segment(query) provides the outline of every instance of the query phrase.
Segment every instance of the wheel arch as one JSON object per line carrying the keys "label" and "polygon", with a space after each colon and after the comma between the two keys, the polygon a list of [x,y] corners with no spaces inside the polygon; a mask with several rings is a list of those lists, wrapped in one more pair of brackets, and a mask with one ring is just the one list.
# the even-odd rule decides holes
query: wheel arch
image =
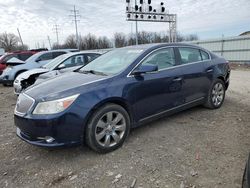
{"label": "wheel arch", "polygon": [[110,103],[114,104],[119,105],[125,109],[129,115],[131,119],[131,124],[133,121],[133,115],[132,110],[129,104],[125,99],[118,97],[110,97],[112,98],[108,98],[98,103],[92,108],[87,116],[87,119],[89,119],[94,112],[99,108],[105,105]]}
{"label": "wheel arch", "polygon": [[[102,101],[101,101],[94,106],[89,112],[86,117],[86,120],[84,128],[84,137],[86,137],[86,130],[88,126],[87,125],[89,122],[91,117],[96,111],[99,108],[107,104],[114,104],[119,105],[125,109],[129,115],[131,124],[131,127],[133,127],[134,121],[133,112],[129,104],[125,99],[118,97],[110,97],[112,98],[108,98]],[[83,139],[83,142],[85,142],[85,139]]]}
{"label": "wheel arch", "polygon": [[14,79],[16,79],[18,75],[29,70],[23,69],[18,71],[17,71],[14,77]]}

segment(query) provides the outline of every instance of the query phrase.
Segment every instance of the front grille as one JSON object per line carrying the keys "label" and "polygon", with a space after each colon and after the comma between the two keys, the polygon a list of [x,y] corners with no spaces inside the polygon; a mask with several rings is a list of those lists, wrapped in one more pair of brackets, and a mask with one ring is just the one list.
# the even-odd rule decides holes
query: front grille
{"label": "front grille", "polygon": [[27,113],[30,109],[34,103],[35,102],[34,99],[25,94],[21,93],[23,94],[20,94],[17,100],[16,108],[15,109],[15,113],[18,115],[23,115]]}

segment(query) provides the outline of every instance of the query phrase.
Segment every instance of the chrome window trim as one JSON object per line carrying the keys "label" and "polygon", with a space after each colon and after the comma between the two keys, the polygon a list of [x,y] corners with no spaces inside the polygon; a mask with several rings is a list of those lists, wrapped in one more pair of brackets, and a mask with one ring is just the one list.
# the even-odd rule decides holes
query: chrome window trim
{"label": "chrome window trim", "polygon": [[18,112],[16,108],[18,107],[16,105],[15,109],[14,114],[19,116],[23,117],[28,111],[29,112],[34,105],[35,103],[35,99],[34,99],[28,95],[24,93],[20,93],[33,101],[31,105],[27,111],[26,113],[24,113]]}
{"label": "chrome window trim", "polygon": [[[206,50],[198,47],[192,46],[191,47],[187,46],[164,46],[166,47],[162,47],[154,50],[149,53],[141,60],[140,60],[138,64],[134,66],[134,67],[127,75],[127,77],[134,77],[134,75],[132,75],[132,72],[141,64],[142,64],[145,59],[153,53],[159,50],[169,48],[192,48],[204,51],[204,52],[208,53],[209,57],[209,59],[205,60],[203,60],[195,62],[185,64],[175,65],[174,66],[165,68],[157,71],[147,73],[149,74],[156,73],[170,69],[176,68],[189,65],[203,62],[207,61],[211,61],[211,54]],[[146,72],[145,74],[147,74]]]}

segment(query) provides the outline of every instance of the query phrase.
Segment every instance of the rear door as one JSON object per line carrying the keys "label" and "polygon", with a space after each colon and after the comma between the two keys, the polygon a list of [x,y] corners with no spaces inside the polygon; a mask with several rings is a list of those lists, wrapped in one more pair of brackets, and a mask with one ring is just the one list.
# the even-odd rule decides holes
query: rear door
{"label": "rear door", "polygon": [[177,47],[179,56],[178,60],[179,66],[182,72],[183,78],[183,94],[185,98],[185,103],[187,103],[195,101],[203,98],[206,97],[210,83],[210,82],[207,78],[207,72],[206,67],[199,49],[198,48],[186,47]]}

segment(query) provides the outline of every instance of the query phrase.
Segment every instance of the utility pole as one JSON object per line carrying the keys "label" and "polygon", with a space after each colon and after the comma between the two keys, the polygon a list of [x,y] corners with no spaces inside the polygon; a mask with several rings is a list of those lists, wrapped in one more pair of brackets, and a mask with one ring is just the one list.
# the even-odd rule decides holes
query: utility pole
{"label": "utility pole", "polygon": [[73,18],[72,22],[73,20],[75,24],[76,40],[77,48],[80,49],[79,37],[78,32],[78,22],[80,21],[79,19],[80,17],[79,10],[77,10],[75,6],[74,4],[74,8],[75,9],[71,10],[71,15],[69,16],[73,17]]}
{"label": "utility pole", "polygon": [[22,44],[23,47],[24,45],[20,32],[18,27],[17,29],[20,40]]}
{"label": "utility pole", "polygon": [[[138,45],[138,24],[137,17],[135,22],[136,24],[136,45]],[[137,4],[137,0],[135,0],[135,7]]]}
{"label": "utility pole", "polygon": [[55,24],[53,28],[54,31],[56,35],[57,39],[57,46],[59,43],[59,36],[58,38],[59,30],[59,25]]}
{"label": "utility pole", "polygon": [[52,48],[50,38],[51,37],[47,36],[50,48],[51,50]]}

